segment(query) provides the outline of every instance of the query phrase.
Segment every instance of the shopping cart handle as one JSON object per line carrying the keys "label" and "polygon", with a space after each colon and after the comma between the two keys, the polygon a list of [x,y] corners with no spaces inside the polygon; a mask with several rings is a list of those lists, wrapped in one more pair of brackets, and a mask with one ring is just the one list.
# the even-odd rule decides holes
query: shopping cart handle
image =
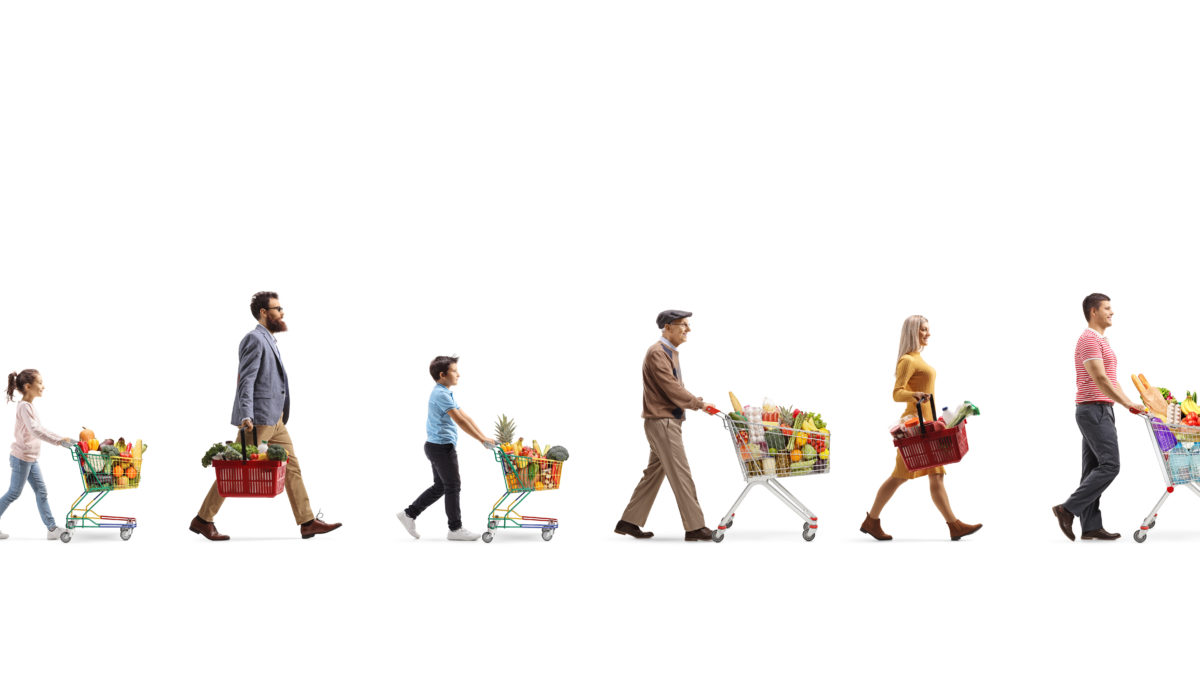
{"label": "shopping cart handle", "polygon": [[717,415],[722,412],[714,406],[709,405],[704,408],[705,412],[711,415]]}
{"label": "shopping cart handle", "polygon": [[1147,414],[1143,411],[1131,406],[1129,409],[1130,412],[1136,415],[1143,416]]}

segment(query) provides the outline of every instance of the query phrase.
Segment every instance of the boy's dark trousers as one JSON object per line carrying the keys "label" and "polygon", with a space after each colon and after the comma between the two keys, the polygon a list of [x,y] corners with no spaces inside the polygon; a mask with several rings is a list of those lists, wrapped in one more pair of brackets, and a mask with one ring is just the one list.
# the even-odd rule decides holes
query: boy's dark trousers
{"label": "boy's dark trousers", "polygon": [[415,519],[425,510],[440,498],[444,497],[449,529],[453,531],[462,528],[460,504],[460,496],[461,484],[456,449],[453,444],[435,444],[426,442],[424,446],[425,453],[432,465],[434,482],[432,486],[422,493],[405,511],[408,516]]}

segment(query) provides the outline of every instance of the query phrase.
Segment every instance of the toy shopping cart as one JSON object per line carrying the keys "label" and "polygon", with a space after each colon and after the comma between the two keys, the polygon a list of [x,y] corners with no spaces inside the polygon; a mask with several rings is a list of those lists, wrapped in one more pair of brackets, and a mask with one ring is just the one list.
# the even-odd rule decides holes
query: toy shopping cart
{"label": "toy shopping cart", "polygon": [[[732,527],[735,512],[752,488],[761,484],[804,520],[802,536],[805,541],[812,541],[817,533],[817,517],[802,503],[778,482],[777,478],[822,474],[829,473],[829,433],[825,431],[809,431],[767,426],[760,423],[735,419],[709,406],[705,412],[720,416],[732,439],[738,461],[746,486],[720,522],[712,536],[715,543],[723,541],[726,531]],[[752,440],[765,437],[765,441]]]}
{"label": "toy shopping cart", "polygon": [[1155,526],[1158,512],[1166,500],[1175,490],[1176,486],[1185,486],[1200,497],[1200,488],[1197,484],[1200,480],[1200,428],[1181,424],[1175,425],[1165,423],[1153,415],[1132,410],[1145,420],[1150,434],[1154,453],[1166,484],[1165,491],[1133,536],[1136,542],[1141,543],[1146,540],[1149,530]]}
{"label": "toy shopping cart", "polygon": [[522,516],[515,510],[532,492],[558,489],[561,483],[562,468],[563,462],[539,457],[529,457],[507,454],[498,445],[493,448],[496,461],[500,463],[505,484],[506,492],[494,505],[490,513],[486,532],[481,536],[484,542],[489,543],[493,540],[495,530],[502,528],[540,529],[543,540],[550,541],[559,525],[556,518],[532,516]]}
{"label": "toy shopping cart", "polygon": [[99,503],[112,491],[134,489],[138,487],[142,478],[142,457],[107,456],[84,450],[77,442],[71,449],[72,458],[79,466],[84,491],[73,503],[66,517],[66,531],[59,536],[62,543],[70,543],[74,530],[85,528],[119,528],[121,540],[129,540],[137,523],[135,517],[101,515],[95,510]]}
{"label": "toy shopping cart", "polygon": [[[928,426],[923,418],[922,405],[917,405],[917,410],[920,433],[916,436],[893,439],[894,444],[898,449],[907,469],[911,472],[959,462],[969,450],[965,418],[956,426],[939,430],[930,430],[934,425],[932,419]],[[932,396],[929,397],[931,410],[937,409]]]}

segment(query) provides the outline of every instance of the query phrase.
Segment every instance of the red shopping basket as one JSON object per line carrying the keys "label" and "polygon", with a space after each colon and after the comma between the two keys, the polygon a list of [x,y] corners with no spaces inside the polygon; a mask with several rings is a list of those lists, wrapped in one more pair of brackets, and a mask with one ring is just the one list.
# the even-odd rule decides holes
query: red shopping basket
{"label": "red shopping basket", "polygon": [[[261,460],[247,461],[246,456],[245,429],[240,431],[240,440],[243,450],[243,461],[215,460],[211,462],[216,470],[216,481],[219,494],[224,498],[236,497],[247,498],[272,498],[283,492],[287,461],[265,461]],[[253,433],[254,445],[257,445],[257,428]]]}
{"label": "red shopping basket", "polygon": [[[908,470],[916,471],[959,462],[969,450],[966,429],[966,418],[957,426],[941,430],[934,430],[934,422],[925,423],[922,413],[922,407],[918,404],[917,409],[921,432],[918,436],[894,439],[894,444],[898,449]],[[936,410],[931,395],[930,400],[932,410]]]}

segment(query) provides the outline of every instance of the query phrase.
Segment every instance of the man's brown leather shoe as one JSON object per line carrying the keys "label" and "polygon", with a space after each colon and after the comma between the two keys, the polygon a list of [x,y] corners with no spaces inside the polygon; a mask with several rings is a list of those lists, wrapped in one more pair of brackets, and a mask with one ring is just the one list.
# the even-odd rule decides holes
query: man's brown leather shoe
{"label": "man's brown leather shoe", "polygon": [[712,531],[706,527],[702,527],[691,531],[685,532],[685,541],[712,541]]}
{"label": "man's brown leather shoe", "polygon": [[879,518],[871,518],[868,512],[865,519],[860,527],[860,531],[868,534],[879,540],[883,541],[892,540],[892,536],[884,532],[881,527],[881,522]]}
{"label": "man's brown leather shoe", "polygon": [[963,537],[972,534],[982,528],[982,524],[976,524],[972,525],[963,523],[957,519],[953,522],[947,522],[952,541],[957,541]]}
{"label": "man's brown leather shoe", "polygon": [[328,524],[319,519],[315,518],[313,520],[301,525],[301,534],[303,539],[311,538],[316,535],[330,532],[341,527],[341,523]]}
{"label": "man's brown leather shoe", "polygon": [[640,539],[650,538],[654,536],[654,532],[644,532],[637,526],[627,521],[620,520],[613,531],[618,534],[627,535]]}
{"label": "man's brown leather shoe", "polygon": [[189,529],[193,532],[201,535],[212,541],[221,541],[228,540],[230,536],[220,534],[217,530],[214,523],[205,521],[196,516],[191,522]]}
{"label": "man's brown leather shoe", "polygon": [[1104,540],[1109,541],[1119,539],[1121,535],[1118,533],[1111,533],[1101,528],[1082,533],[1081,538],[1084,540]]}
{"label": "man's brown leather shoe", "polygon": [[1074,515],[1069,512],[1062,504],[1052,507],[1052,512],[1056,517],[1061,530],[1069,540],[1074,541],[1076,538],[1073,532],[1073,525]]}

